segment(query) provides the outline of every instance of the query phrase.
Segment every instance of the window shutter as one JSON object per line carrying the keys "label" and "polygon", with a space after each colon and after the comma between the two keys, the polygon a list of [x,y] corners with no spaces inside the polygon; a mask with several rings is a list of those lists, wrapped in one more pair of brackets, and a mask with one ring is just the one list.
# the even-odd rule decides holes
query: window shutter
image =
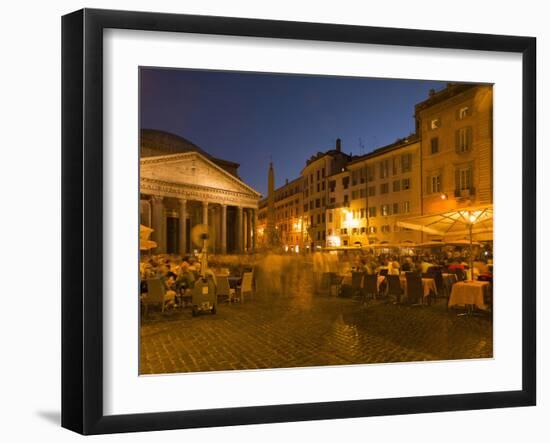
{"label": "window shutter", "polygon": [[467,128],[467,144],[468,150],[471,150],[472,148],[473,138],[473,134],[472,127],[470,126],[468,127]]}

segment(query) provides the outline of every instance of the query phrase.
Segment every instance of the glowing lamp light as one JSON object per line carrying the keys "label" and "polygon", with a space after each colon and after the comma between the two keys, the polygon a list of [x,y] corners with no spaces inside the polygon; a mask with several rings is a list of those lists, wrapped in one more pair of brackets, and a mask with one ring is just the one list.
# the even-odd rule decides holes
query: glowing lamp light
{"label": "glowing lamp light", "polygon": [[335,235],[332,235],[327,237],[327,242],[328,246],[336,247],[340,247],[341,245],[341,241],[340,237]]}
{"label": "glowing lamp light", "polygon": [[446,193],[442,193],[440,196],[441,200],[447,200],[448,197]]}

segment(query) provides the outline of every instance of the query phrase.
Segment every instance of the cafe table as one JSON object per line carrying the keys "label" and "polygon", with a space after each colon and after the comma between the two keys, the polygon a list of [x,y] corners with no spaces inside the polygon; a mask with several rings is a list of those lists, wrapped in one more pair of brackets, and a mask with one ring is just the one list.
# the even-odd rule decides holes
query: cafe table
{"label": "cafe table", "polygon": [[475,306],[480,309],[484,310],[487,309],[484,300],[484,295],[486,292],[490,282],[482,281],[470,281],[457,282],[453,285],[448,304],[449,307],[456,306]]}

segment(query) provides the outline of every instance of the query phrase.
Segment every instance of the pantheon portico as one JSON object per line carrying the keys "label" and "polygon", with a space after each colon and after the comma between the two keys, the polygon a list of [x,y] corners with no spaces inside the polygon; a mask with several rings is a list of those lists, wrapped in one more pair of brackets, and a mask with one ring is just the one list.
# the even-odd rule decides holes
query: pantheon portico
{"label": "pantheon portico", "polygon": [[183,255],[200,249],[201,245],[193,244],[190,233],[196,224],[207,224],[211,235],[209,250],[215,253],[238,253],[253,251],[256,244],[255,231],[258,203],[261,195],[242,181],[237,174],[238,164],[212,157],[193,144],[180,137],[159,131],[143,130],[141,136],[140,181],[140,222],[154,230],[151,237],[158,245],[153,253],[175,253]]}

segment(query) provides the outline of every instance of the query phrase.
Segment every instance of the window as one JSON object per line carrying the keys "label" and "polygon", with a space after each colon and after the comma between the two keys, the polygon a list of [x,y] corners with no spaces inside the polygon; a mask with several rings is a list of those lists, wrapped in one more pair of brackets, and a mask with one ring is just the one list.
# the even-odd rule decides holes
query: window
{"label": "window", "polygon": [[325,213],[323,213],[321,219],[322,223],[325,223],[326,222],[326,218]]}
{"label": "window", "polygon": [[371,197],[376,195],[376,187],[374,186],[370,186],[368,189],[368,196]]}
{"label": "window", "polygon": [[322,176],[324,179],[325,175],[325,168],[322,168]]}
{"label": "window", "polygon": [[465,190],[469,190],[471,187],[471,176],[472,176],[470,167],[466,167],[468,168],[459,168],[457,171],[457,189],[460,191]]}
{"label": "window", "polygon": [[333,213],[331,212],[329,212],[328,222],[331,223],[333,222]]}
{"label": "window", "polygon": [[317,231],[317,240],[321,240],[321,232],[319,231]]}
{"label": "window", "polygon": [[320,179],[320,170],[317,170],[316,173],[317,177],[317,181],[321,180]]}
{"label": "window", "polygon": [[321,188],[323,192],[325,189],[325,181],[323,181],[321,185]]}
{"label": "window", "polygon": [[386,216],[390,215],[390,208],[388,204],[383,204],[385,205],[381,205],[381,214],[382,216]]}
{"label": "window", "polygon": [[375,226],[370,226],[368,229],[368,233],[370,234],[374,234],[378,231],[377,230]]}
{"label": "window", "polygon": [[383,225],[381,226],[381,230],[383,233],[387,233],[391,231],[391,229],[390,225]]}
{"label": "window", "polygon": [[366,213],[366,209],[365,208],[361,208],[360,211],[360,216],[361,218],[365,218]]}
{"label": "window", "polygon": [[438,174],[434,174],[436,175],[432,175],[429,179],[429,188],[428,192],[433,193],[440,193],[441,191],[441,176]]}
{"label": "window", "polygon": [[342,180],[343,189],[348,189],[349,185],[349,181],[350,177],[348,175],[347,177],[343,177]]}
{"label": "window", "polygon": [[455,134],[455,147],[457,153],[462,153],[470,151],[472,147],[472,127],[468,126],[469,127],[464,127],[457,130]]}
{"label": "window", "polygon": [[410,172],[412,169],[412,154],[408,153],[409,154],[403,154],[401,157],[401,169],[402,173]]}
{"label": "window", "polygon": [[365,181],[366,173],[366,169],[361,169],[360,172],[360,183],[363,184],[364,184],[366,180]]}
{"label": "window", "polygon": [[317,214],[317,224],[320,224],[321,222],[321,215],[319,214]]}
{"label": "window", "polygon": [[344,197],[344,204],[347,204],[349,202],[349,198],[348,194],[345,194]]}
{"label": "window", "polygon": [[360,198],[365,198],[366,196],[366,189],[362,188],[364,189],[360,189]]}
{"label": "window", "polygon": [[307,212],[308,210],[308,204],[306,203],[303,208],[304,212]]}
{"label": "window", "polygon": [[380,185],[380,192],[381,194],[385,194],[389,192],[389,183],[384,183]]}
{"label": "window", "polygon": [[437,129],[441,127],[441,119],[439,118],[433,118],[435,119],[431,119],[429,125],[429,129],[433,130]]}
{"label": "window", "polygon": [[352,186],[355,186],[357,184],[358,180],[358,172],[359,171],[356,170],[352,171]]}
{"label": "window", "polygon": [[380,178],[386,178],[389,174],[389,160],[384,160],[379,163],[380,171]]}
{"label": "window", "polygon": [[366,232],[366,228],[365,227],[361,227],[361,232],[360,230],[361,234],[365,234]]}
{"label": "window", "polygon": [[406,178],[402,180],[402,190],[409,190],[411,188],[410,179],[408,178]]}
{"label": "window", "polygon": [[399,160],[399,158],[397,157],[393,157],[392,162],[392,174],[394,175],[398,174]]}
{"label": "window", "polygon": [[408,201],[404,201],[402,204],[402,213],[409,213],[410,211],[410,202]]}
{"label": "window", "polygon": [[315,202],[315,206],[316,208],[320,208],[320,199],[316,199]]}
{"label": "window", "polygon": [[471,111],[470,107],[466,106],[462,107],[457,111],[457,119],[459,120],[463,120],[470,115],[471,115]]}
{"label": "window", "polygon": [[353,191],[352,192],[352,200],[356,200],[358,197],[358,192],[359,191],[355,190]]}
{"label": "window", "polygon": [[398,203],[394,203],[393,206],[393,214],[398,214],[399,212],[399,205]]}
{"label": "window", "polygon": [[431,154],[435,154],[439,152],[439,145],[438,141],[439,141],[438,137],[435,137],[431,139]]}
{"label": "window", "polygon": [[347,228],[344,228],[340,229],[341,234],[343,235],[347,235]]}
{"label": "window", "polygon": [[310,174],[310,183],[313,183],[313,174]]}
{"label": "window", "polygon": [[321,200],[321,206],[324,208],[326,204],[326,200],[324,196]]}
{"label": "window", "polygon": [[335,192],[336,182],[335,180],[331,180],[330,182],[329,180],[329,191],[331,192]]}
{"label": "window", "polygon": [[370,182],[374,180],[375,178],[375,170],[374,166],[370,165],[372,166],[367,166],[366,170],[367,176],[367,181]]}
{"label": "window", "polygon": [[330,199],[330,203],[332,204],[335,203],[335,199],[336,201],[335,197],[331,197]]}
{"label": "window", "polygon": [[325,231],[322,231],[322,240],[326,240],[326,235]]}
{"label": "window", "polygon": [[318,182],[317,185],[317,192],[320,192],[320,182]]}
{"label": "window", "polygon": [[376,207],[369,207],[368,210],[368,216],[371,217],[376,217]]}
{"label": "window", "polygon": [[352,228],[352,233],[353,235],[357,235],[358,231],[357,228]]}
{"label": "window", "polygon": [[400,184],[401,184],[400,180],[397,180],[393,182],[393,192],[397,192],[400,191]]}

